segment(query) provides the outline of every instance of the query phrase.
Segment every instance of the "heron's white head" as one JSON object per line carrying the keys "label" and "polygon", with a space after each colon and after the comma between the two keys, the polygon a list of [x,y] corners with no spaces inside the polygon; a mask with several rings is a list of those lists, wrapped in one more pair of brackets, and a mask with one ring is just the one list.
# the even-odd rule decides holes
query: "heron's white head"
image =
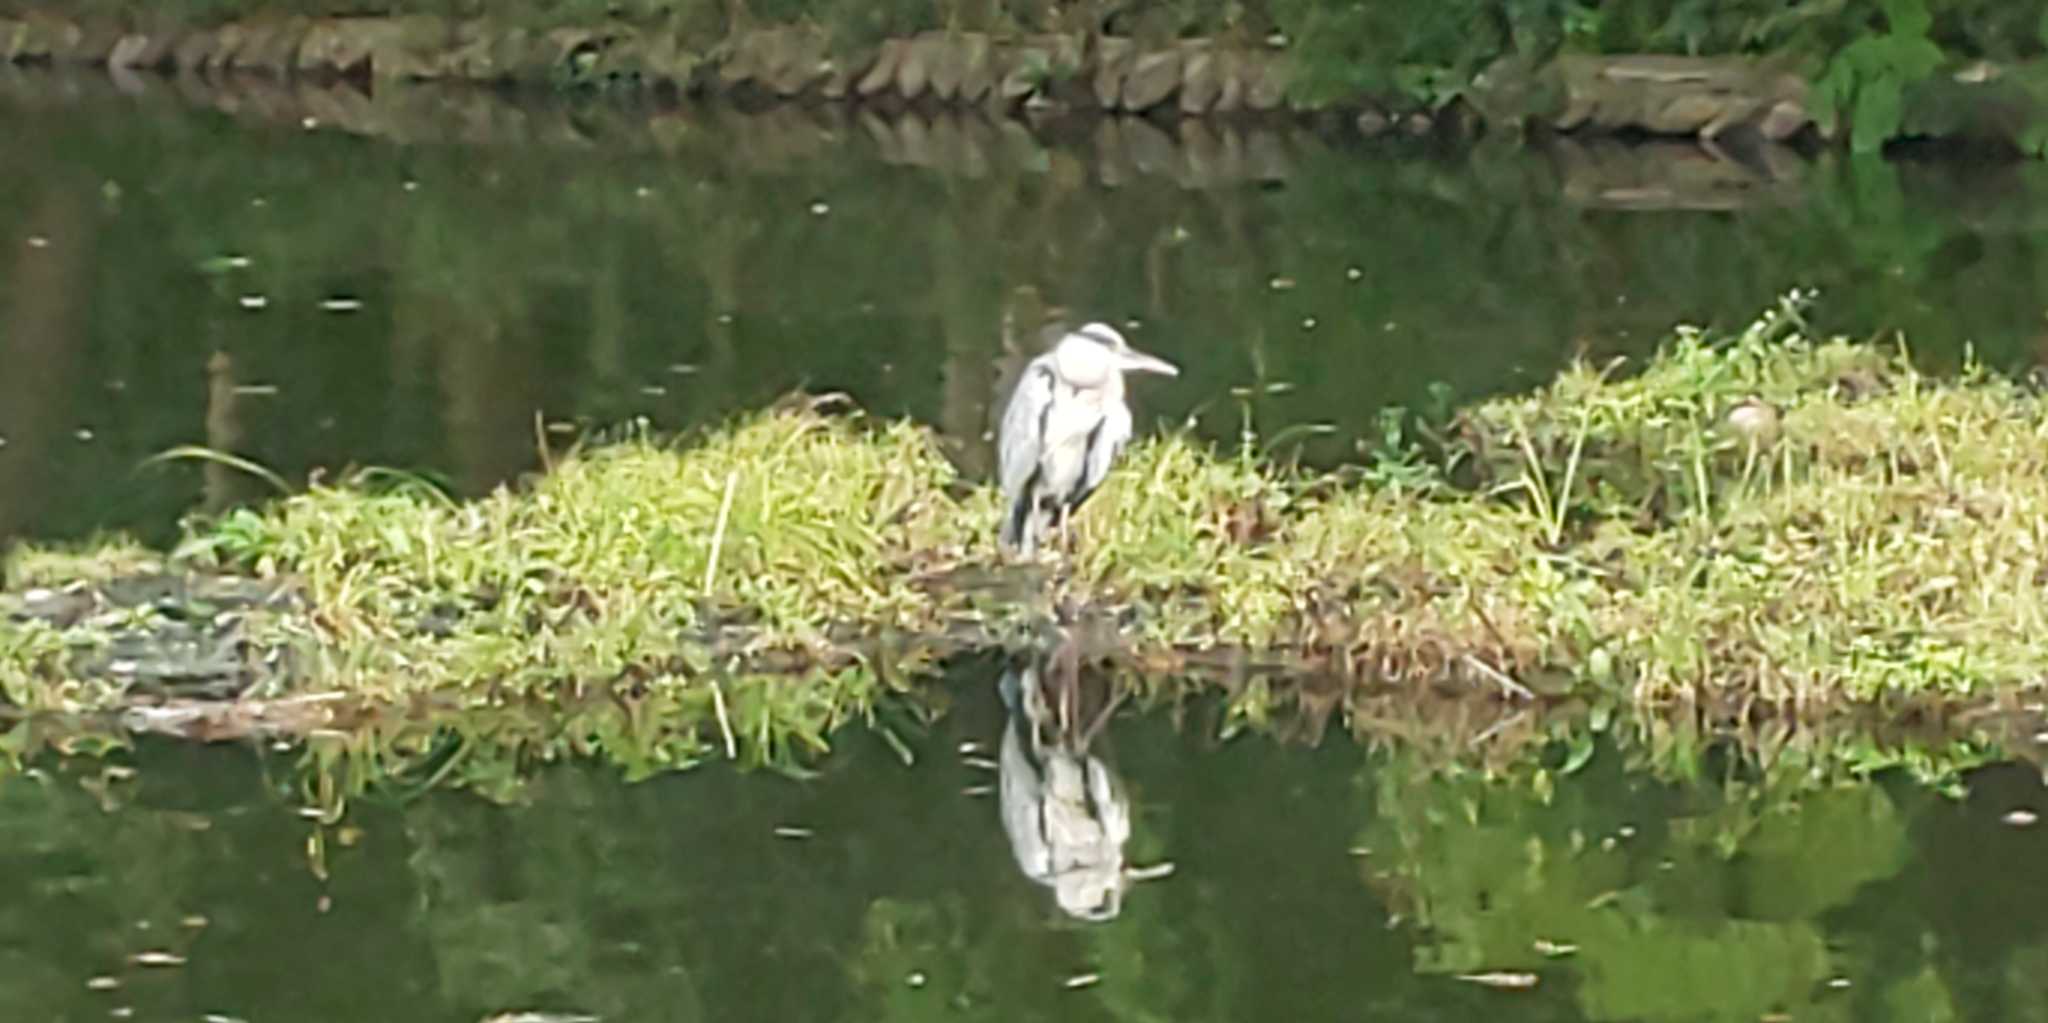
{"label": "heron's white head", "polygon": [[1148,372],[1171,376],[1178,375],[1177,366],[1163,359],[1133,349],[1119,331],[1105,323],[1091,322],[1065,335],[1053,351],[1059,375],[1070,385],[1081,389],[1103,386],[1129,372]]}

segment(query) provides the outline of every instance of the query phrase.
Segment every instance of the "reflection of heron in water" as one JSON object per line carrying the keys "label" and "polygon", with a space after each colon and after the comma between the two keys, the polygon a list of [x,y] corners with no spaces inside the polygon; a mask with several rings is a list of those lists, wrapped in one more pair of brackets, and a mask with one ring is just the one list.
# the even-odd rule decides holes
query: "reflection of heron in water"
{"label": "reflection of heron in water", "polygon": [[998,685],[1009,714],[998,760],[1000,813],[1017,863],[1027,878],[1053,889],[1057,903],[1068,915],[1085,920],[1108,920],[1118,914],[1123,893],[1131,882],[1151,873],[1127,869],[1123,851],[1131,831],[1129,800],[1120,778],[1100,755],[1090,749],[1119,702],[1103,686],[1098,708],[1084,720],[1086,704],[1075,646],[1066,642],[1050,653],[1011,663]]}

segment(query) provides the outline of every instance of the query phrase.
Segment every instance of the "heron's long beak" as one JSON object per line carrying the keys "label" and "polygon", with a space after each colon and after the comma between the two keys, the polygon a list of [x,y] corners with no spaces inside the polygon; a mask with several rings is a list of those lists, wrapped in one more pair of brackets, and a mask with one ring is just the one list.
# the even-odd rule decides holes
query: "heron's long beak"
{"label": "heron's long beak", "polygon": [[1134,350],[1128,349],[1120,353],[1121,369],[1125,372],[1147,372],[1170,376],[1178,376],[1178,368],[1173,364],[1161,358]]}

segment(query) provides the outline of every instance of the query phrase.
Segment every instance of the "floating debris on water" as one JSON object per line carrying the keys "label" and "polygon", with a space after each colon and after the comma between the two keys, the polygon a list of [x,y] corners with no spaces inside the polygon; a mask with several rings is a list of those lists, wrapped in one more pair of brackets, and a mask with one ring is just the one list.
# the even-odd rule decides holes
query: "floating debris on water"
{"label": "floating debris on water", "polygon": [[2014,810],[2004,815],[2001,819],[2006,825],[2014,827],[2026,827],[2034,825],[2039,819],[2037,813],[2031,810],[2022,808]]}
{"label": "floating debris on water", "polygon": [[914,989],[921,989],[927,984],[927,975],[922,971],[912,971],[906,978],[906,985]]}
{"label": "floating debris on water", "polygon": [[248,1023],[243,1018],[220,1013],[207,1013],[201,1017],[204,1023]]}
{"label": "floating debris on water", "polygon": [[1572,955],[1578,951],[1579,946],[1571,943],[1555,942],[1546,939],[1538,938],[1533,943],[1534,950],[1547,957],[1556,958]]}
{"label": "floating debris on water", "polygon": [[1356,266],[1351,266],[1346,269],[1345,273],[1346,279],[1354,282],[1362,279],[1363,275],[1362,269]]}
{"label": "floating debris on water", "polygon": [[957,752],[964,757],[983,753],[985,749],[982,743],[974,740],[963,740],[958,745]]}
{"label": "floating debris on water", "polygon": [[259,294],[245,294],[238,299],[239,306],[246,310],[260,310],[268,307],[269,301],[266,296]]}
{"label": "floating debris on water", "polygon": [[806,827],[785,825],[774,828],[773,833],[778,837],[789,839],[807,839],[813,837],[815,833],[811,828]]}
{"label": "floating debris on water", "polygon": [[31,235],[26,239],[27,245],[31,248],[40,249],[47,248],[50,243],[47,237],[39,235]]}
{"label": "floating debris on water", "polygon": [[1347,854],[1353,857],[1369,857],[1372,853],[1372,849],[1367,846],[1353,846],[1347,849]]}
{"label": "floating debris on water", "polygon": [[829,213],[830,209],[829,205],[822,201],[814,201],[809,206],[809,212],[815,216],[823,216]]}
{"label": "floating debris on water", "polygon": [[1314,330],[1317,326],[1319,321],[1315,316],[1308,316],[1301,321],[1302,329],[1307,330]]}
{"label": "floating debris on water", "polygon": [[100,975],[89,979],[86,983],[86,987],[90,990],[99,991],[112,991],[122,986],[119,978],[109,975]]}
{"label": "floating debris on water", "polygon": [[90,428],[80,428],[73,432],[76,439],[82,442],[89,442],[95,439],[95,432]]}
{"label": "floating debris on water", "polygon": [[407,180],[401,183],[402,190],[409,192],[417,191],[419,185],[417,181]]}
{"label": "floating debris on water", "polygon": [[1070,976],[1062,983],[1067,990],[1075,990],[1092,986],[1100,982],[1102,975],[1098,972],[1085,972]]}
{"label": "floating debris on water", "polygon": [[132,1006],[121,1006],[109,1010],[109,1017],[117,1019],[125,1019],[132,1018],[135,1010]]}
{"label": "floating debris on water", "polygon": [[962,789],[962,795],[972,798],[986,797],[994,793],[994,787],[990,785],[974,785]]}
{"label": "floating debris on water", "polygon": [[960,760],[964,765],[978,769],[992,771],[999,770],[999,764],[994,760],[983,755],[963,756]]}
{"label": "floating debris on water", "polygon": [[672,363],[667,367],[667,371],[672,374],[679,375],[689,375],[698,372],[699,367],[693,364],[685,363]]}
{"label": "floating debris on water", "polygon": [[150,950],[133,954],[129,960],[132,964],[147,967],[176,967],[185,965],[188,961],[184,956],[161,950]]}
{"label": "floating debris on water", "polygon": [[1827,980],[1827,986],[1832,989],[1841,990],[1849,988],[1852,982],[1846,977],[1838,976]]}
{"label": "floating debris on water", "polygon": [[1456,979],[1502,990],[1525,990],[1535,987],[1539,980],[1537,974],[1525,972],[1492,971],[1488,972],[1455,975]]}
{"label": "floating debris on water", "polygon": [[319,308],[323,311],[337,313],[355,312],[363,308],[363,302],[359,299],[351,297],[333,297],[320,301]]}
{"label": "floating debris on water", "polygon": [[1269,289],[1277,292],[1292,290],[1297,286],[1296,280],[1290,277],[1280,276],[1275,276],[1269,279]]}
{"label": "floating debris on water", "polygon": [[210,924],[209,918],[201,914],[193,914],[182,917],[180,925],[188,929],[203,929]]}
{"label": "floating debris on water", "polygon": [[235,386],[231,391],[238,396],[274,396],[280,393],[281,389],[278,385],[270,384],[246,384]]}
{"label": "floating debris on water", "polygon": [[601,1017],[592,1014],[573,1012],[553,1012],[525,1010],[498,1013],[485,1018],[481,1023],[599,1023]]}
{"label": "floating debris on water", "polygon": [[659,385],[645,385],[640,388],[640,393],[645,396],[652,397],[662,397],[668,394],[667,388]]}

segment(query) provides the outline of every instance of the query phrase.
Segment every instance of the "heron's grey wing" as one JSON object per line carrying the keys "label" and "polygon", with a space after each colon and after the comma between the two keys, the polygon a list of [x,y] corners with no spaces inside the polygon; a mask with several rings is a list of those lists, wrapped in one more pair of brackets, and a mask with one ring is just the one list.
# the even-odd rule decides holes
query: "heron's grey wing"
{"label": "heron's grey wing", "polygon": [[1121,400],[1109,403],[1096,430],[1090,439],[1083,476],[1073,501],[1077,505],[1095,491],[1101,484],[1132,436],[1132,418],[1128,408]]}
{"label": "heron's grey wing", "polygon": [[1036,471],[1042,455],[1045,417],[1052,404],[1054,389],[1054,376],[1049,356],[1039,356],[1026,366],[1004,412],[998,435],[998,454],[1000,483],[1007,503],[1014,503]]}

